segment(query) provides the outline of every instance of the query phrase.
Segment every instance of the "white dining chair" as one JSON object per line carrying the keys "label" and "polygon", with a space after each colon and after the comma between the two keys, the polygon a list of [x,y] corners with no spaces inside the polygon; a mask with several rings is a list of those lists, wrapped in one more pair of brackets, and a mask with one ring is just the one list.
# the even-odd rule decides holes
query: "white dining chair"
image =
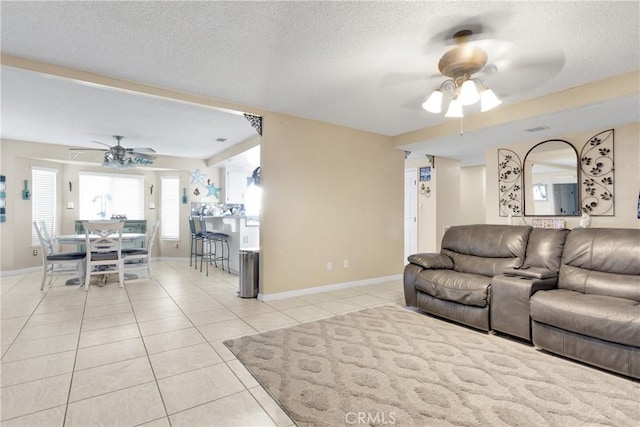
{"label": "white dining chair", "polygon": [[149,278],[152,278],[151,261],[151,254],[156,235],[161,221],[158,221],[153,224],[151,231],[146,241],[144,248],[128,248],[122,249],[125,263],[125,271],[146,268]]}
{"label": "white dining chair", "polygon": [[122,234],[124,226],[124,222],[103,221],[84,221],[83,225],[85,232],[85,237],[86,253],[85,290],[88,290],[91,275],[104,275],[116,272],[118,273],[120,287],[124,287],[124,259],[122,255]]}
{"label": "white dining chair", "polygon": [[[33,224],[39,240],[43,262],[43,273],[40,290],[43,290],[48,277],[48,286],[51,285],[54,274],[67,274],[75,271],[78,275],[79,283],[83,283],[84,261],[86,254],[82,252],[55,252],[53,246],[53,241],[48,232],[44,221],[34,221]],[[67,266],[71,264],[75,267],[73,269],[65,268],[61,268],[66,264]]]}

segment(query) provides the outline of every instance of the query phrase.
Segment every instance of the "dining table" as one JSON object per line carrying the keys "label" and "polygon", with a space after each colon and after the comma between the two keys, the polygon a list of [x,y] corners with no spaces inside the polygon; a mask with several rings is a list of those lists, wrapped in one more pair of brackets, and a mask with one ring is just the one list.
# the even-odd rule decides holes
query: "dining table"
{"label": "dining table", "polygon": [[[86,243],[86,234],[82,233],[78,234],[60,235],[53,239],[56,244],[82,245]],[[123,243],[142,241],[146,238],[146,233],[122,233],[121,238]],[[78,277],[68,279],[65,283],[65,285],[79,285],[81,284]],[[125,273],[124,280],[130,280],[139,278],[136,274],[130,273]],[[98,235],[90,235],[90,238],[98,238]],[[106,274],[105,279],[103,282],[106,281]],[[114,233],[113,237],[115,237]]]}

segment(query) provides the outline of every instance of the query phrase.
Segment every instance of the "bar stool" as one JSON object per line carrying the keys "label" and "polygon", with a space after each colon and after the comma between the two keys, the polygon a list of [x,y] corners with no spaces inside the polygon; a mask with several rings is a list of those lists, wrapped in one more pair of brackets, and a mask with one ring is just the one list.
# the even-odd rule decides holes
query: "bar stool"
{"label": "bar stool", "polygon": [[[194,218],[190,216],[189,219],[189,223],[191,234],[190,259],[190,266],[193,265],[192,261],[195,257],[195,267],[197,270],[197,257],[200,256],[202,260],[204,249],[203,236],[201,231],[199,232],[197,231]],[[200,252],[197,251],[198,241],[201,243],[201,247],[202,251]]]}
{"label": "bar stool", "polygon": [[[229,259],[229,245],[228,240],[230,236],[228,234],[218,231],[207,231],[206,219],[200,217],[200,224],[202,239],[202,249],[203,247],[200,271],[202,271],[202,266],[206,258],[207,262],[206,273],[208,277],[208,267],[209,263],[213,262],[217,269],[217,262],[220,261],[224,272],[224,261],[227,260],[227,269],[230,274]],[[217,246],[218,241],[220,244],[220,255],[218,257]],[[227,248],[226,257],[224,247],[225,243]]]}
{"label": "bar stool", "polygon": [[[211,235],[211,239],[214,244],[214,256],[213,261],[217,269],[217,262],[220,261],[221,263],[222,269],[224,272],[224,261],[228,262],[227,263],[227,270],[230,274],[229,259],[230,250],[229,247],[229,235],[225,233],[217,232],[212,232]],[[220,244],[221,255],[217,257],[217,245],[218,241]],[[224,248],[226,244],[226,257]]]}

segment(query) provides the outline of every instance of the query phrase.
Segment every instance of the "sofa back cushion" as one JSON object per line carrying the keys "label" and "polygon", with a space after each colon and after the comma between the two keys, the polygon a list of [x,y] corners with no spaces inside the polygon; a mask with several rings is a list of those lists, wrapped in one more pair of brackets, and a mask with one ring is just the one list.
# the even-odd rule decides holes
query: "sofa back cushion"
{"label": "sofa back cushion", "polygon": [[583,293],[605,295],[636,300],[640,302],[640,229],[616,229],[595,228],[591,229],[575,229],[570,232],[565,244],[559,278],[558,287]]}
{"label": "sofa back cushion", "polygon": [[443,238],[442,245],[442,253],[452,258],[454,265],[454,270],[462,272],[491,276],[502,273],[507,268],[522,265],[525,256],[527,241],[531,230],[529,226],[490,225],[481,224],[475,225],[452,226],[448,229]]}
{"label": "sofa back cushion", "polygon": [[524,264],[534,267],[539,267],[548,269],[557,272],[559,270],[566,238],[570,230],[566,229],[553,229],[533,228],[530,233],[527,245],[525,261]]}

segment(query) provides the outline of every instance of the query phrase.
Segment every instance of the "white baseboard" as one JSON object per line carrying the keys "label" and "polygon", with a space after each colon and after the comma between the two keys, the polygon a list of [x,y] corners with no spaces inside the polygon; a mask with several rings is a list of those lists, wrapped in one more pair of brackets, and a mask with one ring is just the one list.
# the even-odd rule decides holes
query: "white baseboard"
{"label": "white baseboard", "polygon": [[381,283],[402,279],[403,275],[401,273],[396,275],[386,276],[374,278],[328,285],[314,287],[282,292],[271,294],[266,294],[259,293],[257,298],[261,301],[265,302],[313,294],[330,291]]}
{"label": "white baseboard", "polygon": [[42,272],[43,268],[42,266],[36,266],[18,270],[6,271],[0,271],[0,277],[17,275],[30,273],[38,271]]}

